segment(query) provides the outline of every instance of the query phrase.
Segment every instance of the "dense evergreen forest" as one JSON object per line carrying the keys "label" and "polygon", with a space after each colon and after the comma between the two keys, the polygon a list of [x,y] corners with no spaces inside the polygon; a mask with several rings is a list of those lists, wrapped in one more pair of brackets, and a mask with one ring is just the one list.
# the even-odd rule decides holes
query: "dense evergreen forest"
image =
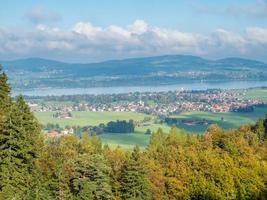
{"label": "dense evergreen forest", "polygon": [[258,120],[255,125],[244,125],[237,129],[225,130],[215,125],[211,125],[203,135],[180,133],[174,126],[169,133],[163,133],[161,129],[151,134],[150,142],[146,149],[140,150],[137,146],[132,150],[126,150],[119,147],[113,148],[103,145],[98,137],[85,133],[79,138],[74,135],[68,135],[55,139],[48,140],[42,133],[40,125],[27,105],[22,96],[18,96],[14,101],[10,95],[10,89],[6,75],[0,69],[0,199],[14,200],[21,199],[29,200],[42,199],[46,200],[53,199],[66,200],[89,199],[103,200],[107,199],[126,200],[146,200],[153,199],[157,200],[194,199],[267,199],[267,118]]}

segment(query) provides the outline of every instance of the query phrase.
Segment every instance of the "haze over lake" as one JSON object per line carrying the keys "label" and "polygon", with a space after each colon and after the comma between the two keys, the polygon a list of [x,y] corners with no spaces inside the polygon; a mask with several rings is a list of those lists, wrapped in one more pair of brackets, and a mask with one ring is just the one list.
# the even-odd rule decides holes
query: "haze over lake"
{"label": "haze over lake", "polygon": [[218,89],[241,89],[267,86],[267,81],[237,81],[233,82],[201,82],[185,83],[169,85],[142,86],[130,86],[106,87],[84,88],[41,88],[29,90],[17,90],[13,91],[12,96],[16,96],[20,94],[28,96],[47,96],[52,95],[56,96],[65,95],[88,94],[92,94],[96,95],[101,94],[116,94],[134,92],[161,92],[165,91],[184,90],[195,90]]}

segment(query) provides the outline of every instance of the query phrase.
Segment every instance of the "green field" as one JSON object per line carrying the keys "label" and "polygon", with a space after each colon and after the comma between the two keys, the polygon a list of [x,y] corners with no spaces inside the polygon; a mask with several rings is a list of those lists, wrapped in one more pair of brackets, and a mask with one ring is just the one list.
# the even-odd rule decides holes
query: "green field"
{"label": "green field", "polygon": [[251,89],[247,89],[244,93],[245,93],[244,95],[240,95],[239,98],[244,99],[249,99],[258,100],[267,101],[267,88],[255,88]]}
{"label": "green field", "polygon": [[72,112],[73,117],[70,119],[63,119],[53,118],[53,112],[38,112],[34,114],[36,115],[36,116],[43,124],[50,123],[54,123],[54,124],[58,123],[61,127],[65,127],[67,125],[73,126],[77,125],[81,126],[92,125],[98,125],[101,123],[108,123],[109,121],[122,120],[129,120],[131,119],[137,121],[142,120],[148,115],[138,113],[130,112]]}
{"label": "green field", "polygon": [[[98,125],[101,123],[108,123],[109,121],[120,120],[127,120],[132,119],[136,121],[142,120],[149,115],[132,112],[72,112],[73,118],[69,119],[61,119],[53,118],[53,112],[36,112],[35,115],[42,124],[52,123],[56,124],[56,123],[63,127],[67,125],[74,126]],[[118,145],[125,148],[131,148],[137,144],[144,149],[149,140],[149,136],[144,134],[148,128],[155,132],[160,126],[165,132],[168,132],[170,127],[166,125],[156,124],[151,123],[153,122],[149,122],[144,125],[135,128],[135,133],[127,134],[104,134],[100,135],[101,138],[104,144],[108,144],[114,147]]]}
{"label": "green field", "polygon": [[[62,127],[65,127],[66,125],[73,126],[99,125],[101,123],[107,124],[109,121],[124,120],[129,120],[131,119],[135,121],[139,121],[144,119],[144,118],[150,116],[144,114],[133,112],[72,112],[73,117],[70,119],[63,119],[53,118],[53,112],[36,112],[35,115],[42,124],[52,123],[54,124],[58,124]],[[155,131],[160,127],[167,132],[169,131],[169,127],[167,125],[155,124],[149,121],[146,125],[138,127],[136,127],[136,133],[144,133],[148,128],[152,130],[153,131]]]}
{"label": "green field", "polygon": [[[36,116],[42,124],[53,123],[58,123],[61,127],[65,127],[67,125],[73,126],[78,125],[82,126],[89,125],[98,125],[101,123],[106,123],[110,121],[119,120],[127,120],[132,119],[135,121],[140,121],[149,115],[139,113],[131,112],[72,112],[74,118],[68,119],[59,119],[53,118],[53,112],[38,112],[34,114],[37,115]],[[267,112],[267,107],[262,108],[255,108],[255,112],[249,113],[214,113],[197,111],[187,112],[183,112],[177,115],[171,116],[173,117],[183,119],[203,119],[210,120],[218,124],[224,128],[234,128],[238,127],[242,124],[251,124],[255,122],[259,117],[263,117]],[[144,134],[148,128],[155,132],[160,126],[165,133],[169,132],[170,127],[165,124],[154,124],[152,120],[135,128],[135,133],[127,134],[103,134],[99,136],[102,138],[104,144],[108,144],[112,146],[116,146],[119,145],[126,148],[130,148],[134,145],[137,144],[142,147],[145,147],[149,140],[149,136]],[[191,132],[199,133],[203,133],[207,127],[206,125],[190,126],[181,124],[178,128]]]}
{"label": "green field", "polygon": [[[183,119],[193,119],[191,118],[198,119],[203,119],[210,120],[216,123],[220,126],[224,128],[236,128],[243,124],[251,124],[255,122],[258,118],[263,117],[264,117],[267,112],[267,107],[262,107],[264,108],[255,108],[255,111],[251,113],[234,113],[230,112],[226,113],[216,113],[197,111],[185,112],[178,114],[180,115],[171,116],[173,117]],[[184,125],[180,125],[179,128],[184,129],[187,131],[200,133],[205,131],[207,127],[207,126],[203,125],[193,126]]]}

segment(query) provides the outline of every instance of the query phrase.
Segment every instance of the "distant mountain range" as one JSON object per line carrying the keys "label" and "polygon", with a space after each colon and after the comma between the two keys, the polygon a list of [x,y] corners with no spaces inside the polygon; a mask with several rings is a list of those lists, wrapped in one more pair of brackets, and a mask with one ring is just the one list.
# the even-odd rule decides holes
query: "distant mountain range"
{"label": "distant mountain range", "polygon": [[267,64],[259,61],[237,58],[228,58],[217,60],[209,60],[194,56],[186,55],[167,55],[163,56],[125,59],[123,60],[112,60],[103,62],[86,64],[72,63],[67,63],[51,60],[39,58],[32,58],[9,61],[0,61],[10,78],[10,82],[15,89],[26,89],[46,87],[62,87],[66,88],[85,87],[108,86],[141,85],[168,84],[178,83],[192,81],[210,81],[263,80],[267,80]]}

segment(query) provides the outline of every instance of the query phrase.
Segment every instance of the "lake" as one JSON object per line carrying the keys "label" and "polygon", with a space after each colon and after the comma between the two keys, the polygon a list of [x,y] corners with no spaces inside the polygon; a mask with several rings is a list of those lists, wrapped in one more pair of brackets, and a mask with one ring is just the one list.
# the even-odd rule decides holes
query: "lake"
{"label": "lake", "polygon": [[144,86],[120,86],[108,87],[86,88],[47,88],[27,90],[16,90],[12,92],[12,96],[16,96],[19,94],[30,96],[44,96],[53,95],[57,96],[64,95],[91,94],[96,94],[94,95],[103,94],[116,94],[134,92],[160,92],[164,91],[185,90],[195,90],[218,89],[242,89],[247,88],[267,86],[267,81],[236,81],[232,82],[202,82],[182,83],[171,85],[166,85]]}

